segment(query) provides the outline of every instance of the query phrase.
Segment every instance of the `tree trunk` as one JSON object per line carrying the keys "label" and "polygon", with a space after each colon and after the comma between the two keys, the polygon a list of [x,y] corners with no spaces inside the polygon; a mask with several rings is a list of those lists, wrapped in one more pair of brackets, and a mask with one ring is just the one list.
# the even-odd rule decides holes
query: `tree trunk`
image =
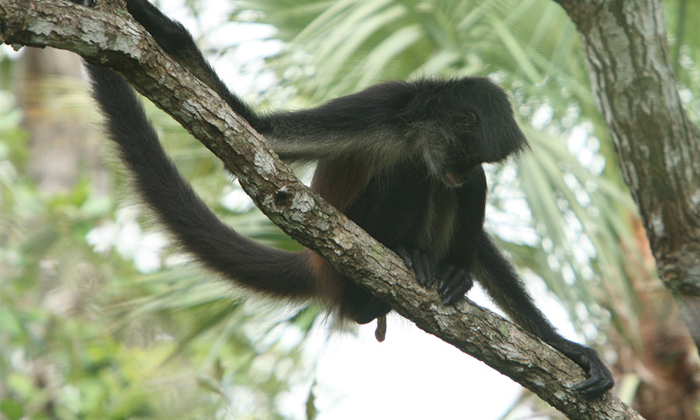
{"label": "tree trunk", "polygon": [[81,109],[75,108],[73,113],[59,105],[60,85],[66,85],[55,83],[59,79],[81,80],[81,63],[79,57],[64,51],[49,48],[43,50],[29,49],[24,52],[16,68],[15,77],[15,92],[18,104],[24,111],[23,127],[29,132],[29,156],[26,171],[35,181],[41,192],[48,194],[69,192],[78,181],[84,170],[89,171],[92,186],[99,191],[106,191],[109,183],[109,176],[105,170],[98,143],[90,140],[90,124],[84,115],[75,115]]}
{"label": "tree trunk", "polygon": [[[677,89],[667,38],[663,8],[660,0],[610,0],[606,1],[556,0],[567,12],[577,26],[586,56],[595,99],[610,130],[624,178],[638,206],[660,277],[675,299],[696,346],[700,343],[700,129],[686,117]],[[688,363],[696,350],[681,346],[669,351],[671,343],[678,342],[678,325],[658,323],[656,328],[645,330],[645,366],[650,368],[649,375],[643,375],[636,404],[648,419],[698,419],[692,407],[696,403],[698,384],[691,379],[698,370],[697,364]],[[669,301],[661,313],[673,313],[673,303]]]}

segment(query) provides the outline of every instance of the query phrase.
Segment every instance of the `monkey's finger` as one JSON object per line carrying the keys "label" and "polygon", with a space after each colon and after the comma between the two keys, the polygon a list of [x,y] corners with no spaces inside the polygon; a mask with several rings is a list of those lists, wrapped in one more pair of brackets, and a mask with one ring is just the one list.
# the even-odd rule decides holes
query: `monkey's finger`
{"label": "monkey's finger", "polygon": [[425,272],[425,278],[426,286],[432,286],[435,282],[436,274],[437,270],[436,265],[432,257],[427,253],[421,253],[423,264],[423,268]]}
{"label": "monkey's finger", "polygon": [[614,385],[614,381],[611,375],[606,371],[599,368],[594,364],[586,373],[587,379],[579,383],[571,388],[575,391],[580,392],[588,396],[593,396],[598,395],[609,389]]}
{"label": "monkey's finger", "polygon": [[603,377],[596,376],[589,378],[584,381],[577,384],[572,388],[574,391],[582,393],[588,396],[594,396],[599,395],[612,387],[614,383],[613,381]]}
{"label": "monkey's finger", "polygon": [[444,279],[442,283],[440,293],[443,299],[443,305],[450,305],[455,303],[462,299],[466,293],[473,285],[473,281],[470,275],[463,268],[457,268],[449,278]]}
{"label": "monkey's finger", "polygon": [[448,281],[452,278],[454,274],[458,267],[452,265],[448,265],[443,269],[439,275],[438,291],[442,296],[446,288]]}
{"label": "monkey's finger", "polygon": [[414,267],[416,278],[419,283],[426,286],[426,275],[423,258],[421,258],[421,253],[419,249],[414,249],[412,255],[412,259]]}
{"label": "monkey's finger", "polygon": [[465,281],[466,271],[460,267],[452,265],[449,265],[445,267],[440,275],[440,282],[438,286],[438,291],[443,295],[447,294],[451,289],[455,289],[459,285]]}
{"label": "monkey's finger", "polygon": [[402,259],[407,268],[412,269],[413,267],[413,262],[410,254],[404,245],[398,245],[394,250]]}

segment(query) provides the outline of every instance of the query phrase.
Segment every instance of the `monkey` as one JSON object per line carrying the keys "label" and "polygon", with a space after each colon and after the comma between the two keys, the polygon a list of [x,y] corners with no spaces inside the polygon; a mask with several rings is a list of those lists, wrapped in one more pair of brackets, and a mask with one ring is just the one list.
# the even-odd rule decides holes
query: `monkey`
{"label": "monkey", "polygon": [[[593,349],[563,338],[534,304],[521,279],[484,229],[487,185],[483,164],[502,162],[529,149],[527,141],[516,121],[506,92],[487,78],[467,77],[448,79],[426,78],[409,81],[388,81],[330,101],[314,108],[291,111],[257,112],[226,87],[197,47],[191,34],[178,22],[170,19],[146,0],[126,0],[127,9],[164,50],[218,94],[231,109],[268,140],[274,151],[286,162],[316,162],[311,188],[385,246],[397,252],[422,286],[436,288],[445,306],[461,301],[476,279],[512,320],[578,364],[587,378],[572,388],[586,396],[598,396],[613,386],[613,376]],[[363,325],[377,319],[380,330],[385,327],[385,317],[391,307],[345,277],[314,252],[307,249],[297,252],[283,251],[256,243],[225,224],[204,204],[165,153],[134,92],[127,82],[112,70],[85,63],[92,85],[92,94],[105,118],[106,132],[132,176],[136,192],[180,244],[206,267],[240,286],[265,295],[299,301],[314,299],[322,300],[337,316]],[[75,3],[92,8],[95,0],[70,0]]]}

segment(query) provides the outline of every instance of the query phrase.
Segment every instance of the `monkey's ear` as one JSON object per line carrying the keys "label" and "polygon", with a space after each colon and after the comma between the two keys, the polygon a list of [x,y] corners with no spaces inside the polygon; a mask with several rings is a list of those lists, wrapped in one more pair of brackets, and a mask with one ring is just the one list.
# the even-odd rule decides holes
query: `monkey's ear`
{"label": "monkey's ear", "polygon": [[404,103],[397,111],[396,116],[399,120],[411,123],[421,121],[430,121],[435,119],[434,115],[432,102],[431,98],[420,98],[413,97],[412,99]]}
{"label": "monkey's ear", "polygon": [[465,131],[473,131],[474,127],[478,126],[479,120],[476,113],[467,111],[461,111],[461,112],[453,114],[448,117],[442,119],[450,126],[448,127],[458,132]]}

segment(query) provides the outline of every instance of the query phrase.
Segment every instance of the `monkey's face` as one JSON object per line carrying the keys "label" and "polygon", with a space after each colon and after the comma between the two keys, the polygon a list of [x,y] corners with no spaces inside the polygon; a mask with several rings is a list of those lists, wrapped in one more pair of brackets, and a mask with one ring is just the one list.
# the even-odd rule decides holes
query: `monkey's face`
{"label": "monkey's face", "polygon": [[444,166],[438,176],[440,179],[447,187],[454,188],[461,186],[469,180],[475,168],[480,165],[481,162],[477,159],[467,154],[455,154],[447,158]]}
{"label": "monkey's face", "polygon": [[442,146],[442,160],[437,175],[446,186],[451,188],[458,187],[468,181],[474,168],[483,162],[477,157],[478,143],[478,137],[480,132],[479,121],[476,111],[463,110],[447,115],[443,123],[444,129],[443,133],[445,142]]}

